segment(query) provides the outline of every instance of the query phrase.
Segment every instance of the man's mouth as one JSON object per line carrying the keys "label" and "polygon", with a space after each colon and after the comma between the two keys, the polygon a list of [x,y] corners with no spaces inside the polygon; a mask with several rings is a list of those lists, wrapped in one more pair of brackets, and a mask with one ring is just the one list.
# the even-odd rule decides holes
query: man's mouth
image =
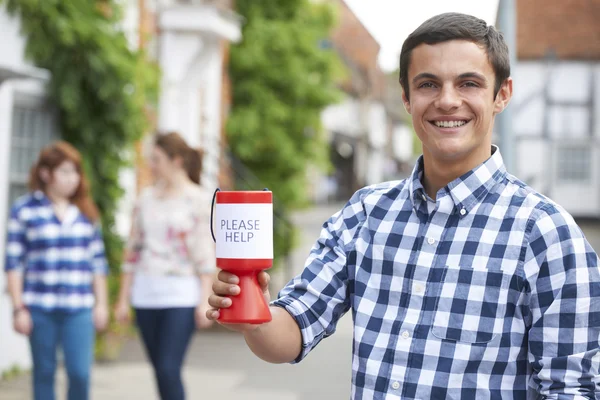
{"label": "man's mouth", "polygon": [[463,126],[469,122],[471,121],[469,120],[451,120],[449,121],[430,121],[431,123],[440,128],[455,128]]}

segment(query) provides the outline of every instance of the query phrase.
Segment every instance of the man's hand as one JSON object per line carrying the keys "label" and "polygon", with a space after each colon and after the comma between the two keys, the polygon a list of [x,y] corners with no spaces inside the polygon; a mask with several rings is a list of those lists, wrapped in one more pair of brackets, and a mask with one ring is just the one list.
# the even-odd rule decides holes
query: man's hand
{"label": "man's hand", "polygon": [[33,325],[30,313],[27,309],[23,308],[16,312],[13,318],[13,327],[15,331],[23,335],[30,336],[33,326]]}
{"label": "man's hand", "polygon": [[109,315],[108,307],[104,305],[96,305],[93,310],[93,317],[94,325],[97,331],[100,332],[104,331],[108,327]]}
{"label": "man's hand", "polygon": [[[207,311],[206,315],[210,320],[215,321],[232,330],[240,332],[246,332],[257,329],[260,325],[256,324],[234,324],[222,323],[218,321],[220,308],[227,308],[231,306],[232,300],[226,296],[235,296],[240,293],[239,278],[235,275],[224,271],[220,271],[217,280],[212,284],[213,293],[209,298],[209,305],[214,308]],[[270,302],[270,294],[268,288],[270,277],[266,272],[263,271],[258,274],[258,281],[260,285],[267,304]]]}

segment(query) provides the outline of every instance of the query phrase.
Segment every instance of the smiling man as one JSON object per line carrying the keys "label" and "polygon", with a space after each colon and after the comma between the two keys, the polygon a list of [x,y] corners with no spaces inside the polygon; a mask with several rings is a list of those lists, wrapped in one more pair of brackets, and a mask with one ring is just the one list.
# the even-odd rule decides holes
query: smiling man
{"label": "smiling man", "polygon": [[[350,200],[344,208],[327,220],[301,274],[284,287],[271,308],[273,320],[265,325],[227,325],[243,333],[250,348],[258,357],[271,362],[299,362],[324,338],[332,334],[340,317],[351,309],[354,325],[352,399],[599,399],[600,274],[598,258],[571,216],[558,205],[506,172],[499,149],[491,144],[495,117],[507,106],[513,93],[507,45],[495,28],[472,16],[451,13],[437,16],[420,25],[405,41],[400,58],[400,81],[405,105],[424,150],[409,179],[362,188]],[[232,305],[227,295],[239,294],[238,278],[221,271],[210,300],[209,318],[218,319],[219,309]],[[258,276],[268,300],[267,273]]]}

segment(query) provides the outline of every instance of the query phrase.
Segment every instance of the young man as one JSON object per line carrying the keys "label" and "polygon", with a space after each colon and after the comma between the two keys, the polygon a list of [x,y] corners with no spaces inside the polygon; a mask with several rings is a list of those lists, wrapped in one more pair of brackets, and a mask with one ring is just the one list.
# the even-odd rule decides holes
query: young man
{"label": "young man", "polygon": [[[424,150],[410,178],[360,189],[342,210],[327,220],[301,274],[289,283],[272,304],[273,322],[258,326],[236,325],[230,328],[243,332],[248,345],[257,356],[271,362],[299,362],[324,338],[334,333],[337,320],[351,308],[354,324],[352,399],[442,399],[446,398],[501,399],[559,398],[564,399],[597,398],[600,391],[599,365],[600,305],[600,273],[597,256],[568,212],[506,172],[499,149],[491,144],[495,116],[507,106],[512,94],[508,49],[499,32],[473,16],[452,13],[435,16],[416,29],[404,43],[400,59],[400,80],[404,93],[404,103]],[[210,301],[209,318],[218,319],[218,310],[232,304],[225,296],[238,294],[237,277],[221,272]],[[267,299],[267,274],[260,275]]]}

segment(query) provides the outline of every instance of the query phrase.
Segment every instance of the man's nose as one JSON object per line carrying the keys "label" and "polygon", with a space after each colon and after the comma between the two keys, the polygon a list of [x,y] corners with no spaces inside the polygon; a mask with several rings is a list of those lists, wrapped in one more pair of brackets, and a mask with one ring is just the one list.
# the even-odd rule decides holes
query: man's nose
{"label": "man's nose", "polygon": [[435,104],[436,108],[446,111],[450,111],[455,108],[459,107],[462,101],[460,95],[453,86],[449,85],[444,85],[441,90]]}

